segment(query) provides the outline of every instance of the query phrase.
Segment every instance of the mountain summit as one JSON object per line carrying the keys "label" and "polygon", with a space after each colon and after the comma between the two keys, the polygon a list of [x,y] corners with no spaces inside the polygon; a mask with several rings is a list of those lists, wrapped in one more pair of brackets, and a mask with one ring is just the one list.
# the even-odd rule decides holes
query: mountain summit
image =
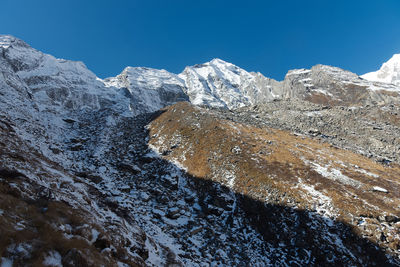
{"label": "mountain summit", "polygon": [[382,65],[380,69],[374,72],[367,73],[361,76],[363,78],[367,80],[373,81],[377,81],[387,83],[393,84],[399,86],[400,86],[400,54],[397,54],[393,55],[391,59],[390,59]]}

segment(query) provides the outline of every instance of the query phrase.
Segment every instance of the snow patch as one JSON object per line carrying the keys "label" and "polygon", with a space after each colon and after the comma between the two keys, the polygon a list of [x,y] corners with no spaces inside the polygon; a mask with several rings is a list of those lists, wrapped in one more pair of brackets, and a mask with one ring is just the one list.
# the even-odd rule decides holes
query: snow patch
{"label": "snow patch", "polygon": [[317,163],[313,162],[310,162],[305,160],[304,163],[310,166],[318,173],[324,177],[330,179],[334,181],[337,181],[343,184],[352,186],[358,188],[362,187],[362,183],[351,178],[343,174],[340,170],[333,168],[328,165],[326,166],[322,166]]}
{"label": "snow patch", "polygon": [[48,255],[45,258],[43,262],[44,265],[47,266],[62,266],[62,258],[60,254],[56,251],[52,250],[53,251],[49,251]]}
{"label": "snow patch", "polygon": [[388,190],[384,188],[377,186],[375,186],[371,189],[373,189],[373,191],[385,193],[388,193]]}
{"label": "snow patch", "polygon": [[[314,201],[314,206],[313,208],[322,216],[330,218],[335,216],[333,209],[332,201],[330,197],[326,196],[321,192],[316,190],[314,186],[306,184],[301,180],[303,179],[298,178],[298,187],[305,190],[312,198],[315,202]],[[332,224],[333,226],[333,221]]]}
{"label": "snow patch", "polygon": [[2,257],[1,259],[1,263],[0,267],[13,267],[13,261],[10,259]]}
{"label": "snow patch", "polygon": [[290,70],[286,75],[286,76],[291,75],[297,75],[306,74],[311,72],[311,70],[307,69],[293,69],[295,70]]}

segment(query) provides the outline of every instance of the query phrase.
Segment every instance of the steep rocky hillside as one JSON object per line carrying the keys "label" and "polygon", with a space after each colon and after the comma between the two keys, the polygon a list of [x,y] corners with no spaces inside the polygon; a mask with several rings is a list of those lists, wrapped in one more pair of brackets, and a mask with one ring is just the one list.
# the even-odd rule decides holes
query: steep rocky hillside
{"label": "steep rocky hillside", "polygon": [[[399,211],[400,167],[396,163],[389,166],[380,164],[363,156],[284,131],[220,119],[220,112],[197,108],[183,103],[167,108],[162,115],[150,124],[150,144],[169,161],[176,162],[197,178],[223,185],[242,197],[238,199],[238,204],[244,211],[254,227],[262,234],[266,243],[280,244],[289,249],[289,253],[300,253],[299,249],[308,255],[308,264],[337,265],[369,264],[383,264],[382,251],[393,256],[393,260],[399,256],[400,240],[399,232],[400,222]],[[375,250],[373,244],[378,245],[382,250]],[[222,208],[227,204],[217,203]]]}
{"label": "steep rocky hillside", "polygon": [[309,69],[292,70],[288,72],[284,79],[280,84],[282,92],[282,98],[287,99],[303,99],[317,104],[355,106],[371,104],[377,105],[399,103],[399,87],[395,85],[385,83],[368,81],[351,72],[335,67],[323,65],[317,65]]}
{"label": "steep rocky hillside", "polygon": [[333,106],[314,104],[307,101],[291,100],[286,100],[265,104],[261,104],[256,106],[243,108],[233,113],[229,112],[222,113],[222,118],[236,120],[240,122],[251,123],[256,125],[277,128],[290,131],[299,135],[305,135],[341,148],[350,150],[380,162],[388,164],[392,162],[400,163],[399,153],[400,145],[400,105],[373,106],[371,105],[353,107],[339,106]]}
{"label": "steep rocky hillside", "polygon": [[126,262],[133,266],[140,266],[144,264],[144,260],[140,256],[145,246],[146,234],[130,220],[117,216],[108,208],[107,200],[101,192],[92,185],[91,178],[83,179],[75,174],[70,168],[64,168],[60,162],[56,162],[45,156],[39,151],[32,147],[31,143],[21,140],[15,130],[19,127],[12,122],[2,119],[0,123],[0,151],[1,155],[0,172],[0,231],[1,235],[0,250],[2,266],[40,266],[44,265],[53,266],[116,266],[118,262]]}

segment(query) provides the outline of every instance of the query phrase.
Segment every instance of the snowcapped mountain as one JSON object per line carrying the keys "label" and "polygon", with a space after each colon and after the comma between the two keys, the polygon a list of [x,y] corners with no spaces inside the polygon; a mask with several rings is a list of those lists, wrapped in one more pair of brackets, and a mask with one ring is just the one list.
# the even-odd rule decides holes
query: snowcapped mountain
{"label": "snowcapped mountain", "polygon": [[127,90],[127,94],[131,100],[130,109],[136,111],[135,113],[146,112],[153,112],[167,105],[170,105],[180,101],[187,101],[188,98],[184,92],[185,85],[183,80],[176,75],[166,71],[141,67],[126,67],[122,73],[115,77],[105,79],[103,82],[108,87],[113,87]]}
{"label": "snowcapped mountain", "polygon": [[[101,80],[81,62],[58,59],[32,48],[23,41],[11,36],[0,36],[0,46],[5,63],[9,68],[9,75],[13,75],[30,93],[39,109],[55,112],[64,112],[65,110],[100,109],[110,108],[129,117],[144,112],[151,112],[180,101],[189,101],[196,105],[233,109],[246,106],[269,102],[275,99],[299,98],[321,103],[325,102],[350,105],[360,101],[364,103],[383,103],[396,102],[399,89],[395,81],[399,79],[399,54],[392,57],[378,72],[364,75],[362,79],[355,74],[335,67],[317,65],[309,70],[303,69],[289,71],[284,80],[279,82],[264,76],[260,73],[250,73],[232,64],[219,59],[214,59],[207,63],[186,67],[183,72],[177,75],[164,70],[139,67],[127,67],[117,76]],[[378,82],[364,80],[375,76]]]}
{"label": "snowcapped mountain", "polygon": [[393,84],[399,86],[400,88],[400,54],[396,54],[394,55],[393,55],[391,59],[390,59],[382,65],[380,69],[374,72],[367,73],[361,76],[363,78],[370,81],[376,81],[380,82]]}
{"label": "snowcapped mountain", "polygon": [[267,103],[277,99],[301,99],[310,101],[315,103],[335,105],[345,105],[372,104],[399,103],[400,86],[378,81],[370,81],[360,78],[357,74],[335,67],[324,65],[317,65],[309,69],[302,69],[290,70],[283,81],[277,81],[266,77],[259,73],[250,73],[232,64],[219,59],[215,59],[206,63],[188,67],[178,76],[185,81],[185,91],[189,98],[190,102],[196,105],[233,109],[245,106]]}
{"label": "snowcapped mountain", "polygon": [[380,104],[391,103],[399,103],[399,98],[400,88],[394,85],[380,82],[373,82],[362,79],[357,74],[335,67],[320,64],[307,69],[292,70],[288,72],[285,78],[280,84],[283,98],[298,98],[321,104],[340,105],[350,105],[369,104],[376,103]]}
{"label": "snowcapped mountain", "polygon": [[[0,36],[0,266],[229,266],[308,266],[399,265],[400,221],[398,212],[400,187],[398,166],[399,158],[398,85],[367,81],[350,72],[334,67],[319,65],[312,68],[289,71],[284,80],[279,82],[265,77],[259,73],[250,73],[230,63],[217,59],[187,68],[179,75],[163,70],[127,67],[116,77],[100,79],[81,62],[59,59],[36,50],[14,36]],[[374,101],[384,105],[365,105]]]}
{"label": "snowcapped mountain", "polygon": [[15,75],[29,88],[32,93],[36,103],[41,110],[44,109],[51,110],[55,112],[63,112],[67,110],[92,109],[100,109],[108,106],[112,106],[120,112],[127,110],[128,104],[125,97],[120,90],[113,88],[106,88],[101,80],[92,72],[81,62],[72,61],[56,58],[32,48],[23,41],[11,36],[0,36],[0,46],[4,61],[12,70]]}
{"label": "snowcapped mountain", "polygon": [[184,71],[178,76],[185,81],[186,88],[186,92],[191,102],[196,105],[211,106],[215,107],[232,109],[255,104],[259,101],[265,100],[266,101],[279,97],[279,93],[274,91],[276,87],[271,86],[277,81],[266,78],[259,73],[250,73],[232,64],[219,59],[213,59],[212,61],[202,64],[195,65],[191,67],[186,67]]}

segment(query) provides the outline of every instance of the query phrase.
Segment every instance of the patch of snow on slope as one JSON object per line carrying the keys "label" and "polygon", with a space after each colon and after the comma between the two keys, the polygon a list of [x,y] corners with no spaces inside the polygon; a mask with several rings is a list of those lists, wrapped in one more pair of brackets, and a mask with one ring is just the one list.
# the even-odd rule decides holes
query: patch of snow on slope
{"label": "patch of snow on slope", "polygon": [[314,203],[314,207],[313,207],[317,212],[323,216],[331,218],[335,216],[335,212],[334,212],[331,198],[328,197],[319,191],[315,190],[314,186],[305,184],[299,177],[298,179],[298,187],[299,187],[305,190],[312,198],[315,202]]}
{"label": "patch of snow on slope", "polygon": [[355,170],[360,173],[376,178],[379,178],[379,175],[370,172],[365,170],[366,169],[362,169],[357,166],[354,167],[356,167]]}
{"label": "patch of snow on slope", "polygon": [[13,267],[13,261],[10,259],[2,257],[1,259],[1,263],[0,267]]}
{"label": "patch of snow on slope", "polygon": [[311,70],[307,69],[296,69],[288,71],[289,72],[285,75],[296,75],[307,74],[311,72]]}
{"label": "patch of snow on slope", "polygon": [[388,193],[388,190],[384,188],[378,186],[374,186],[373,188],[373,192],[374,191],[385,193]]}
{"label": "patch of snow on slope", "polygon": [[236,176],[231,172],[227,170],[225,173],[225,178],[227,182],[227,186],[232,189],[234,187],[235,183]]}
{"label": "patch of snow on slope", "polygon": [[305,163],[310,166],[318,173],[324,177],[330,179],[334,181],[337,181],[343,184],[352,186],[358,188],[362,187],[362,183],[351,178],[343,174],[340,170],[333,168],[332,169],[329,165],[325,166],[322,166],[317,163],[304,160]]}
{"label": "patch of snow on slope", "polygon": [[48,266],[62,266],[62,258],[60,254],[56,251],[49,251],[48,255],[45,258],[43,262],[43,265]]}

